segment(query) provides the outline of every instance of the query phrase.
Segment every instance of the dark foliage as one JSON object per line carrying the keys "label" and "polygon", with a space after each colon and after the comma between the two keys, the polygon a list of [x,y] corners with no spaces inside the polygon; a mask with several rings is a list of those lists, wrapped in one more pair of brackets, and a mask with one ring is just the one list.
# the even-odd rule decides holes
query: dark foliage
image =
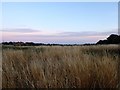
{"label": "dark foliage", "polygon": [[100,40],[95,44],[120,44],[120,35],[112,34],[105,40]]}
{"label": "dark foliage", "polygon": [[81,44],[51,44],[47,43],[49,44],[40,43],[26,42],[2,42],[2,45],[7,45],[20,46],[77,46]]}

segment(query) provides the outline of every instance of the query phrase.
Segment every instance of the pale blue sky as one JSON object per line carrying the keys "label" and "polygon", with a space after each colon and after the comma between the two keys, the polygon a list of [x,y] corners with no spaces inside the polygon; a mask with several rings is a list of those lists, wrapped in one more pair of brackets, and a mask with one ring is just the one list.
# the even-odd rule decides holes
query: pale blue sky
{"label": "pale blue sky", "polygon": [[[42,32],[42,36],[46,39],[41,42],[55,43],[78,43],[82,42],[83,43],[90,42],[94,42],[98,40],[99,38],[96,37],[96,39],[92,40],[93,38],[92,37],[90,41],[89,38],[85,40],[84,39],[80,41],[81,38],[76,37],[76,39],[72,40],[65,39],[66,37],[70,39],[70,37],[75,36],[75,33],[77,34],[78,33],[83,36],[84,33],[86,37],[87,36],[92,35],[97,35],[95,34],[96,32],[98,36],[99,35],[98,33],[109,33],[104,35],[104,38],[109,34],[112,32],[117,32],[118,16],[118,3],[116,2],[110,2],[112,3],[106,2],[101,3],[96,2],[96,3],[91,2],[87,3],[89,2],[82,3],[84,2],[75,3],[71,2],[72,3],[67,2],[61,3],[63,2],[55,3],[51,2],[49,3],[37,2],[15,3],[9,2],[11,3],[3,3],[2,9],[3,13],[3,29],[5,29],[6,33],[8,34],[4,36],[4,41],[5,40],[10,41],[8,37],[5,37],[6,36],[10,34],[12,35],[11,36],[11,39],[17,41],[17,40],[26,41],[30,41],[39,42],[38,38],[39,39],[41,40],[41,37],[38,37],[36,39],[35,34],[37,36],[41,36],[41,32]],[[70,34],[69,37],[67,35],[64,39],[62,36],[63,36],[63,34],[74,33],[74,34]],[[21,32],[21,35],[25,34],[24,37],[25,38],[18,38],[18,37],[20,34]],[[59,38],[54,42],[56,40],[53,38],[57,37],[58,33],[59,34]],[[30,37],[33,37],[33,35],[35,39],[30,39]],[[50,36],[55,37],[50,39],[49,36],[52,37]],[[28,35],[29,33],[29,37],[25,37]],[[48,38],[44,36],[48,35]],[[32,34],[31,31],[35,33]],[[16,33],[17,31],[19,34],[19,35]],[[15,34],[11,34],[13,32]],[[28,32],[28,34],[25,33]],[[17,38],[19,39],[14,39]],[[63,38],[62,40],[60,39]],[[6,30],[7,28],[7,32]]]}

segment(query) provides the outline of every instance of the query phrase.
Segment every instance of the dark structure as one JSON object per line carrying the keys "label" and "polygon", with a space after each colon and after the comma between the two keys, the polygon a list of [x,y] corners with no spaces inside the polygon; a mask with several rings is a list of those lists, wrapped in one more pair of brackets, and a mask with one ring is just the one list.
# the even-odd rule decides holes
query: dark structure
{"label": "dark structure", "polygon": [[112,34],[105,40],[100,40],[95,44],[120,44],[120,35]]}

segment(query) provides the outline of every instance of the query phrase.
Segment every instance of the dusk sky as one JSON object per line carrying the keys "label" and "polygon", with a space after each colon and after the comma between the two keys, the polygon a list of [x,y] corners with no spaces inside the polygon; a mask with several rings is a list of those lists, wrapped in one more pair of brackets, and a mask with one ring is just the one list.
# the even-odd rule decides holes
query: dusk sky
{"label": "dusk sky", "polygon": [[118,23],[118,3],[116,2],[101,2],[103,3],[98,2],[94,3],[95,2],[79,2],[75,3],[71,2],[61,2],[57,3],[53,2],[49,2],[45,3],[41,2],[15,2],[11,2],[7,3],[7,2],[2,4],[2,16],[3,20],[2,25],[3,41],[30,41],[34,42],[51,43],[62,43],[73,44],[92,43],[96,43],[99,39],[104,39],[112,33],[117,33]]}

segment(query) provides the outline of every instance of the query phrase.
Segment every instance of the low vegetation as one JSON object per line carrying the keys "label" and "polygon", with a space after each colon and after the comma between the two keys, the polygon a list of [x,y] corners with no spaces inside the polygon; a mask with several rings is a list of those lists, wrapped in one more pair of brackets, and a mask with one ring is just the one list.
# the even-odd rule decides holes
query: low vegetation
{"label": "low vegetation", "polygon": [[2,84],[3,88],[117,88],[118,86],[118,64],[119,52],[120,50],[117,45],[94,45],[92,46],[28,46],[30,47],[24,46],[3,46],[3,50],[2,73]]}

